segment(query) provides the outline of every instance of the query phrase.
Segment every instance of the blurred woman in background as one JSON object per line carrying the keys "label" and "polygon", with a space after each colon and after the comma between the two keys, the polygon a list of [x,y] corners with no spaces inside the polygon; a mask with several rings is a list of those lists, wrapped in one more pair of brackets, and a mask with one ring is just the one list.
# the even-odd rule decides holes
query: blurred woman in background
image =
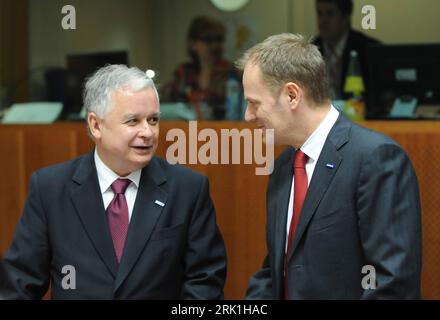
{"label": "blurred woman in background", "polygon": [[239,80],[237,73],[232,63],[223,58],[224,44],[226,32],[225,26],[221,22],[210,17],[202,16],[194,18],[188,30],[187,41],[187,51],[192,61],[183,63],[175,70],[173,80],[161,88],[161,100],[165,102],[183,102],[190,103],[194,108],[199,119],[211,119],[220,120],[225,118],[225,91],[227,78],[233,76]]}

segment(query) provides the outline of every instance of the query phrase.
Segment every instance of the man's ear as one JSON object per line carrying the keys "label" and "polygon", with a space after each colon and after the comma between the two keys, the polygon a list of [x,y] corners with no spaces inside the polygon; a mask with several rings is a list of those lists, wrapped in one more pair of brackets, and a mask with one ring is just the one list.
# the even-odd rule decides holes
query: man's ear
{"label": "man's ear", "polygon": [[301,99],[302,95],[302,91],[301,89],[296,83],[292,82],[289,82],[285,84],[285,89],[286,97],[288,100],[289,105],[292,110],[296,108],[298,105]]}
{"label": "man's ear", "polygon": [[90,133],[94,138],[95,139],[100,139],[101,137],[101,125],[100,120],[96,114],[97,113],[92,112],[88,114],[87,121],[88,126]]}

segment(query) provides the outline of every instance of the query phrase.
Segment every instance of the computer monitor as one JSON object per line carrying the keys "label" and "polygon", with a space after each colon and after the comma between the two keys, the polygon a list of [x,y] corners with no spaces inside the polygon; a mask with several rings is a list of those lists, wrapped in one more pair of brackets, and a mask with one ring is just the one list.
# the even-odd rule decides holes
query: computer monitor
{"label": "computer monitor", "polygon": [[79,114],[82,108],[82,93],[85,79],[95,72],[98,69],[108,64],[123,64],[128,65],[128,55],[126,51],[115,51],[113,52],[104,52],[81,54],[70,54],[66,56],[67,72],[67,96],[64,105],[64,109],[61,118],[68,119],[72,119]]}
{"label": "computer monitor", "polygon": [[366,117],[372,119],[398,118],[403,114],[402,118],[435,118],[440,117],[440,44],[411,44],[401,45],[373,45],[367,49],[369,89],[366,93],[367,111]]}

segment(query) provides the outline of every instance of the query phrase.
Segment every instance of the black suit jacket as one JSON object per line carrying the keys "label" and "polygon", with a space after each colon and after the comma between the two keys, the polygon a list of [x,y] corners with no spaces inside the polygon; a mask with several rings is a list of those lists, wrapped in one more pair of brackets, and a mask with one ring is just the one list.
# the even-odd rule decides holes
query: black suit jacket
{"label": "black suit jacket", "polygon": [[[328,136],[313,173],[294,238],[292,254],[287,258],[289,297],[295,299],[353,299],[420,298],[421,258],[421,221],[418,182],[410,161],[402,148],[389,138],[354,124],[341,114]],[[289,148],[276,160],[274,170],[270,177],[267,193],[267,242],[268,254],[261,269],[251,278],[247,294],[249,299],[284,299],[284,259],[287,213],[293,174],[294,148]],[[363,289],[362,280],[366,275],[367,284],[371,284],[371,271],[361,270],[368,265],[375,267],[377,289]]]}
{"label": "black suit jacket", "polygon": [[[357,31],[350,29],[345,48],[344,49],[342,59],[342,63],[341,80],[340,87],[342,91],[343,91],[346,77],[347,76],[348,68],[350,57],[350,52],[353,50],[357,51],[361,68],[362,75],[364,82],[366,90],[367,92],[369,89],[368,66],[367,50],[369,45],[376,45],[381,43],[378,40],[367,36]],[[324,55],[324,50],[323,41],[321,37],[316,37],[313,44],[317,45],[322,55]],[[344,92],[341,92],[342,97],[345,99],[349,98]]]}
{"label": "black suit jacket", "polygon": [[[117,263],[101,194],[92,152],[74,160],[37,171],[32,175],[29,195],[11,247],[5,256],[5,266],[15,289],[13,293],[6,294],[6,298],[41,298],[51,284],[52,298],[59,299],[218,299],[223,297],[223,290],[226,273],[226,260],[224,244],[216,223],[215,212],[210,196],[207,178],[181,166],[173,166],[155,156],[143,170],[121,262]],[[63,278],[73,273],[62,273],[63,266],[75,267],[76,289],[63,289]],[[165,205],[156,204],[156,200]]]}
{"label": "black suit jacket", "polygon": [[11,283],[10,282],[9,276],[5,269],[3,259],[0,258],[0,300],[4,299],[13,292],[13,288]]}

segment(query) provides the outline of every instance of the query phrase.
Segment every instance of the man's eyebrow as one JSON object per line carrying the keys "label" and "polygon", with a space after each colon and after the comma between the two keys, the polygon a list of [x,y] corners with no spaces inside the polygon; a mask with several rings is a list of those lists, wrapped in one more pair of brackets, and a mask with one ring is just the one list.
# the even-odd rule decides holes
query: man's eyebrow
{"label": "man's eyebrow", "polygon": [[132,113],[128,113],[127,115],[126,113],[123,117],[123,119],[128,119],[135,118],[139,115],[138,114]]}
{"label": "man's eyebrow", "polygon": [[[123,117],[124,121],[126,119],[130,119],[139,117],[141,115],[137,113],[127,113],[129,114],[125,114]],[[150,113],[147,117],[149,118],[154,117],[160,117],[160,112],[155,112],[151,114]]]}
{"label": "man's eyebrow", "polygon": [[160,117],[161,112],[160,114],[160,112],[156,112],[148,116],[151,117]]}

